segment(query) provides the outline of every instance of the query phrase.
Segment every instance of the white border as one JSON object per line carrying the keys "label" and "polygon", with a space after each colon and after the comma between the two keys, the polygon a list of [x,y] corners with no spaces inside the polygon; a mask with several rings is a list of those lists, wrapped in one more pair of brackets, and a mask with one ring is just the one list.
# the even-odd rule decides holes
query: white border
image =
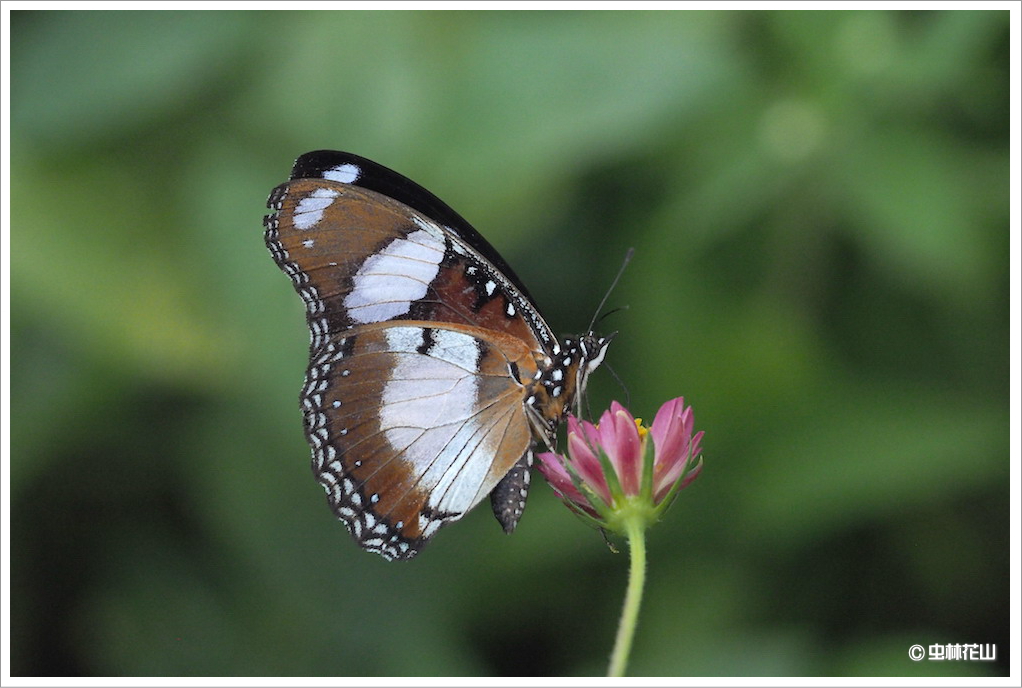
{"label": "white border", "polygon": [[[491,686],[546,685],[569,686],[673,686],[857,686],[873,684],[904,686],[1017,686],[1022,676],[1020,650],[1022,626],[1022,569],[1020,563],[1022,448],[1019,419],[1022,366],[1022,339],[1020,335],[1022,227],[1020,212],[1020,92],[1020,10],[1017,2],[785,2],[781,3],[735,2],[293,2],[150,2],[139,7],[117,2],[33,2],[14,0],[3,3],[0,42],[3,46],[2,77],[2,148],[0,206],[3,210],[0,237],[0,266],[3,281],[0,302],[0,387],[0,407],[3,415],[0,427],[0,448],[4,478],[0,487],[2,552],[0,618],[0,675],[4,686],[269,686],[290,685],[313,686],[472,686],[484,683]],[[915,9],[1003,9],[1010,12],[1011,111],[1010,310],[1010,488],[1011,492],[1010,581],[1011,594],[1010,627],[1010,677],[993,679],[828,677],[796,678],[643,678],[609,679],[403,678],[233,678],[211,677],[133,678],[11,678],[10,671],[10,364],[10,14],[11,10],[78,9],[143,9],[463,9]]]}

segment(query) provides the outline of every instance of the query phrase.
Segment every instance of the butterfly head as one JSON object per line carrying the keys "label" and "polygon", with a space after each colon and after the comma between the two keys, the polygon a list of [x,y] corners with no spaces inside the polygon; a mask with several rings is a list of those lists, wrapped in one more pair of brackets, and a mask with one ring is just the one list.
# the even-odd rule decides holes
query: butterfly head
{"label": "butterfly head", "polygon": [[603,337],[598,337],[590,332],[581,336],[577,341],[580,357],[580,362],[576,372],[576,378],[575,411],[577,416],[581,414],[581,401],[586,389],[589,376],[603,361],[610,343],[616,333]]}
{"label": "butterfly head", "polygon": [[581,401],[586,388],[589,376],[602,362],[614,334],[600,338],[590,332],[578,337],[567,337],[554,351],[554,358],[546,369],[543,382],[551,398],[551,406],[554,410],[551,420],[559,423],[570,410],[574,410],[575,415],[581,415]]}

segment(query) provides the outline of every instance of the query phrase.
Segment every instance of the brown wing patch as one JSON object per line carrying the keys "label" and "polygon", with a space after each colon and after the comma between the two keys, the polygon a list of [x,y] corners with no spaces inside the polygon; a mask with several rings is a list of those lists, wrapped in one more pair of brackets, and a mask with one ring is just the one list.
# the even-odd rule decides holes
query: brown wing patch
{"label": "brown wing patch", "polygon": [[532,437],[524,406],[525,387],[510,372],[514,364],[528,370],[534,355],[516,338],[476,328],[452,327],[415,321],[367,325],[350,331],[343,339],[333,339],[311,361],[302,398],[308,439],[313,448],[313,470],[327,491],[331,506],[363,546],[393,559],[413,556],[442,524],[456,520],[483,499],[531,446]]}

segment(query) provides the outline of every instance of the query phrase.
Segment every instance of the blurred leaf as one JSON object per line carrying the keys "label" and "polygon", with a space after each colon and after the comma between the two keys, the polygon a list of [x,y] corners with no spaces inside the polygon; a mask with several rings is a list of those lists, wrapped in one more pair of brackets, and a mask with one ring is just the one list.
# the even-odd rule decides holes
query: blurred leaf
{"label": "blurred leaf", "polygon": [[907,395],[891,388],[850,386],[826,405],[818,394],[815,407],[804,418],[777,418],[781,427],[800,430],[789,435],[775,434],[762,449],[752,466],[744,467],[735,504],[741,511],[740,528],[750,540],[771,546],[818,537],[821,532],[846,526],[856,516],[880,521],[924,504],[932,503],[981,484],[1007,479],[1006,409],[993,404],[986,405],[920,393]]}
{"label": "blurred leaf", "polygon": [[22,134],[55,145],[73,146],[97,138],[115,139],[127,128],[156,123],[173,111],[204,105],[212,77],[230,61],[237,47],[242,44],[251,15],[245,13],[138,11],[99,12],[93,11],[31,12],[12,12],[11,57],[16,78],[12,80],[11,123]]}
{"label": "blurred leaf", "polygon": [[[12,287],[31,294],[37,317],[66,332],[81,350],[105,362],[129,367],[138,374],[178,381],[183,376],[203,385],[216,378],[231,345],[219,337],[212,323],[204,320],[182,293],[181,285],[188,285],[186,256],[166,256],[167,246],[152,240],[151,231],[163,223],[144,203],[99,203],[99,199],[110,198],[109,189],[117,189],[116,200],[145,198],[135,179],[118,170],[99,166],[88,168],[85,177],[70,177],[71,170],[44,168],[15,159],[12,183]],[[101,212],[89,210],[99,204]]]}
{"label": "blurred leaf", "polygon": [[939,138],[918,130],[886,131],[880,129],[848,151],[842,175],[851,205],[861,214],[856,223],[861,237],[872,250],[872,257],[886,269],[919,290],[964,302],[992,298],[992,284],[985,277],[993,273],[1003,254],[1003,246],[992,246],[982,235],[990,228],[976,223],[985,219],[984,204],[1001,199],[1001,221],[1007,222],[1006,178],[992,174],[991,165],[1003,165],[1004,160],[984,159],[955,150]]}

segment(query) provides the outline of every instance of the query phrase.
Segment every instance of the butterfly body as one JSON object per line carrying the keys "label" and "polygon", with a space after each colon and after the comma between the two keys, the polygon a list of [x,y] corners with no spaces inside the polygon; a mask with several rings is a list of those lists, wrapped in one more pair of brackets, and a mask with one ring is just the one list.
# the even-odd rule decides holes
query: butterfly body
{"label": "butterfly body", "polygon": [[560,344],[537,310],[528,292],[495,250],[462,218],[431,194],[395,172],[352,154],[318,150],[297,159],[290,180],[271,191],[265,223],[265,241],[278,266],[288,275],[305,304],[310,335],[310,362],[300,397],[315,473],[336,513],[362,547],[391,559],[411,559],[444,523],[456,520],[489,494],[498,521],[511,533],[524,508],[534,441],[553,445],[556,430],[610,341],[589,335]]}

